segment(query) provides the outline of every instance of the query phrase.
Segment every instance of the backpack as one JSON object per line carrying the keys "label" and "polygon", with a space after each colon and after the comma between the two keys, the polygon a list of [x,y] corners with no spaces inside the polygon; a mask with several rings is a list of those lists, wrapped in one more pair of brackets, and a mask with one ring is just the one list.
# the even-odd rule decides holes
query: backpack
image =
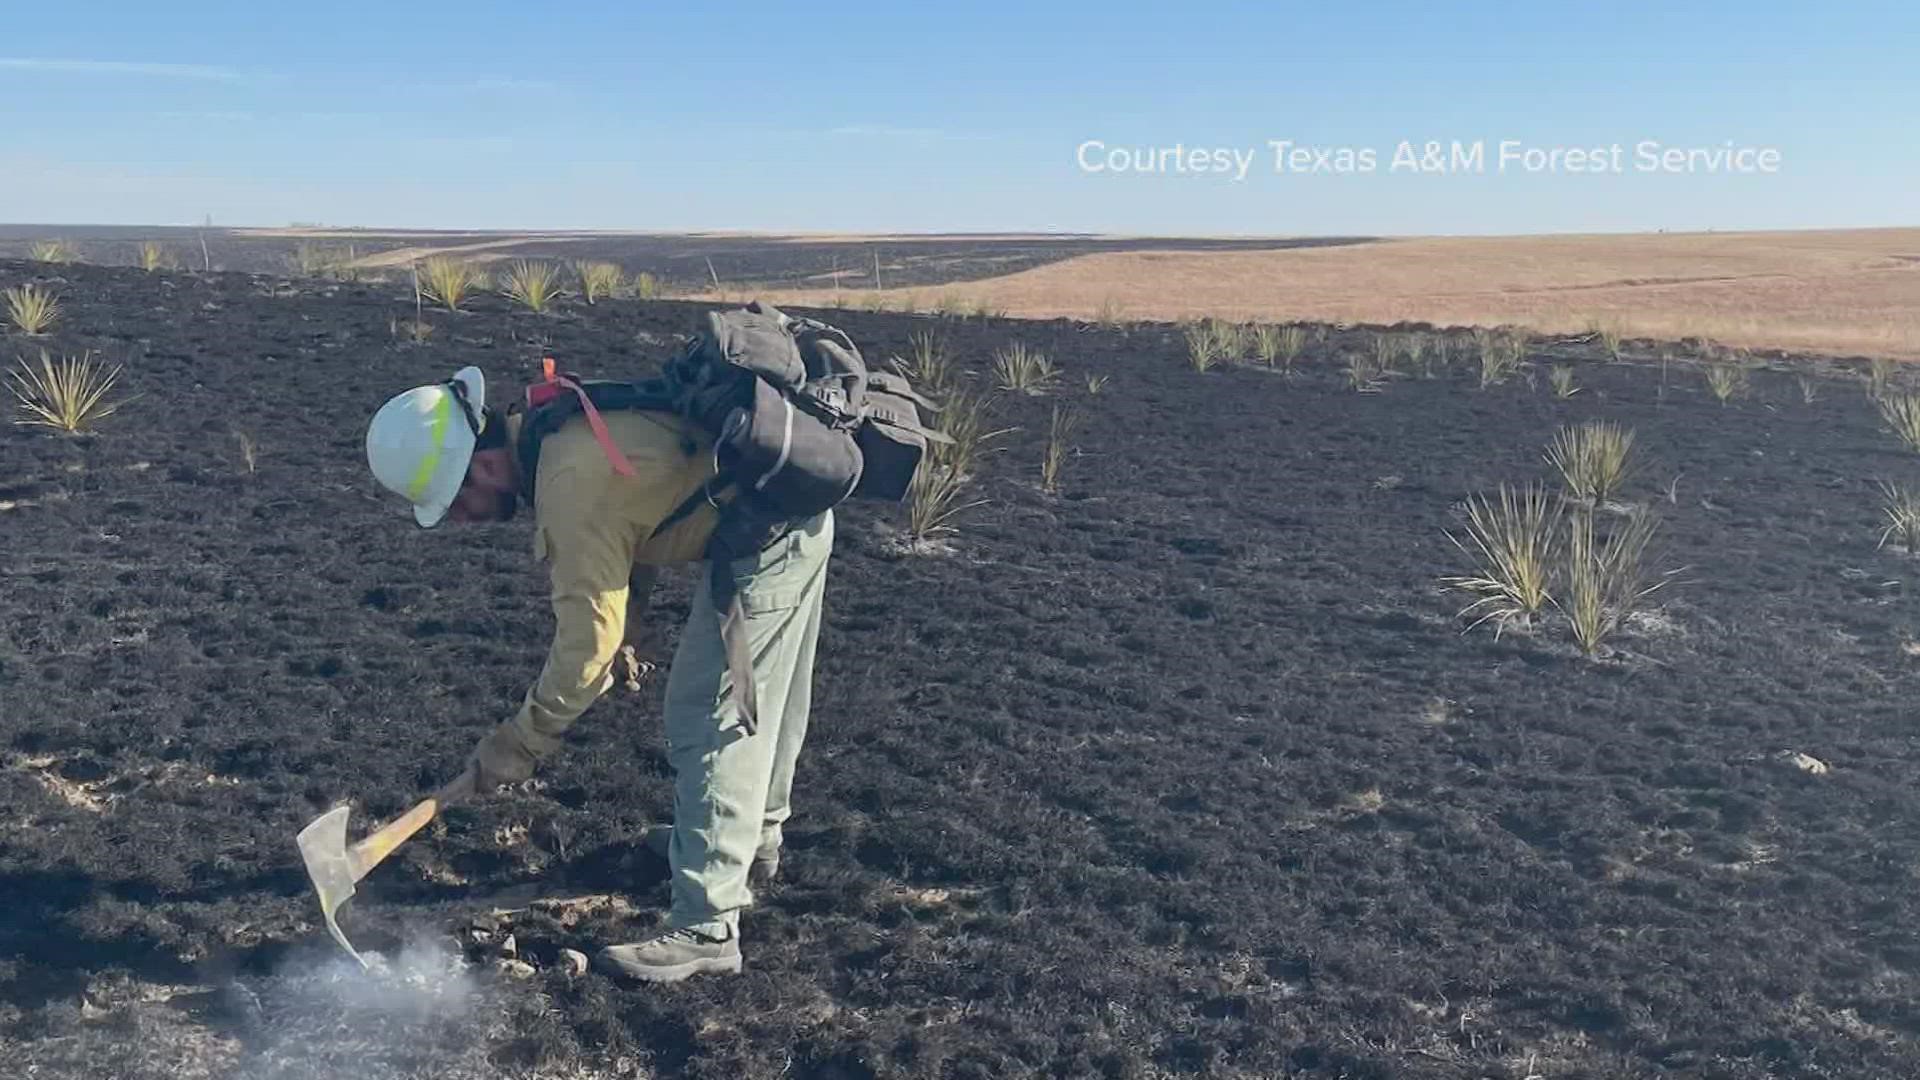
{"label": "backpack", "polygon": [[[721,510],[704,553],[710,562],[713,604],[722,615],[722,634],[744,729],[754,734],[758,715],[743,617],[728,562],[756,554],[789,533],[793,525],[854,497],[897,502],[905,498],[930,442],[950,442],[922,417],[938,410],[898,374],[869,370],[855,344],[842,330],[814,319],[793,317],[757,301],[744,308],[706,312],[701,330],[687,338],[656,377],[636,382],[589,380],[555,373],[552,359],[544,361],[545,381],[529,387],[518,447],[523,496],[532,503],[541,440],[583,413],[616,472],[631,478],[635,473],[608,435],[599,414],[607,410],[638,409],[680,414],[713,438],[716,473],[656,528],[662,531],[708,502]],[[718,499],[730,489],[734,497],[723,505]]]}

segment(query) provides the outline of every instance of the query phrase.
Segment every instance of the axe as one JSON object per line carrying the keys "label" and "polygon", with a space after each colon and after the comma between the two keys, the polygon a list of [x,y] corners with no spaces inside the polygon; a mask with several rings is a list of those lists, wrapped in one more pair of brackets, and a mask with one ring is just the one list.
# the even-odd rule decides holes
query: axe
{"label": "axe", "polygon": [[466,792],[461,786],[472,782],[465,774],[355,844],[347,844],[348,805],[339,805],[314,820],[298,833],[296,843],[319,898],[326,925],[332,937],[365,968],[369,966],[347,939],[337,923],[336,914],[340,907],[355,895],[357,882],[436,816],[440,808]]}

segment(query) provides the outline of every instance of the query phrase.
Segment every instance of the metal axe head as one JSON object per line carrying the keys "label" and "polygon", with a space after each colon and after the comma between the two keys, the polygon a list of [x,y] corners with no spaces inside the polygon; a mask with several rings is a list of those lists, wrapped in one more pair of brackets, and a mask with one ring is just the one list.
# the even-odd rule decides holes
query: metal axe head
{"label": "metal axe head", "polygon": [[340,906],[355,895],[357,878],[355,861],[349,854],[346,835],[349,806],[341,805],[316,818],[297,835],[297,845],[319,898],[326,925],[333,938],[366,968],[367,963],[349,942],[337,923],[336,914]]}

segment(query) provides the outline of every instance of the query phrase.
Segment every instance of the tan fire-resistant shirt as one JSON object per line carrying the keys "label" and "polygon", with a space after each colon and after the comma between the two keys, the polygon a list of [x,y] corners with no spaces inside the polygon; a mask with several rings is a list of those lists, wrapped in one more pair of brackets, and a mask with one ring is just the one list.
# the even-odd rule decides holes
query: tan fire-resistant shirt
{"label": "tan fire-resistant shirt", "polygon": [[[638,474],[634,479],[617,474],[585,420],[576,418],[551,435],[541,447],[535,491],[535,556],[550,563],[554,636],[544,668],[513,720],[528,750],[539,758],[553,753],[566,729],[612,684],[612,666],[625,639],[630,579],[636,566],[662,566],[700,560],[717,512],[703,501],[699,510],[655,536],[656,527],[713,474],[712,441],[686,421],[667,413],[619,411],[602,414],[611,437]],[[508,417],[510,435],[517,441],[520,416]]]}

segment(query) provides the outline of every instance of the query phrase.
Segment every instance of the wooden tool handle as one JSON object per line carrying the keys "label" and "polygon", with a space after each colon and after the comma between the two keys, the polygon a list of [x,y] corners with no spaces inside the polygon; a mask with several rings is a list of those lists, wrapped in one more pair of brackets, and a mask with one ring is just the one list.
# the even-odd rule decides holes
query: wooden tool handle
{"label": "wooden tool handle", "polygon": [[398,818],[368,836],[350,848],[348,854],[353,880],[358,881],[421,828],[434,818],[440,806],[440,796],[424,799]]}

